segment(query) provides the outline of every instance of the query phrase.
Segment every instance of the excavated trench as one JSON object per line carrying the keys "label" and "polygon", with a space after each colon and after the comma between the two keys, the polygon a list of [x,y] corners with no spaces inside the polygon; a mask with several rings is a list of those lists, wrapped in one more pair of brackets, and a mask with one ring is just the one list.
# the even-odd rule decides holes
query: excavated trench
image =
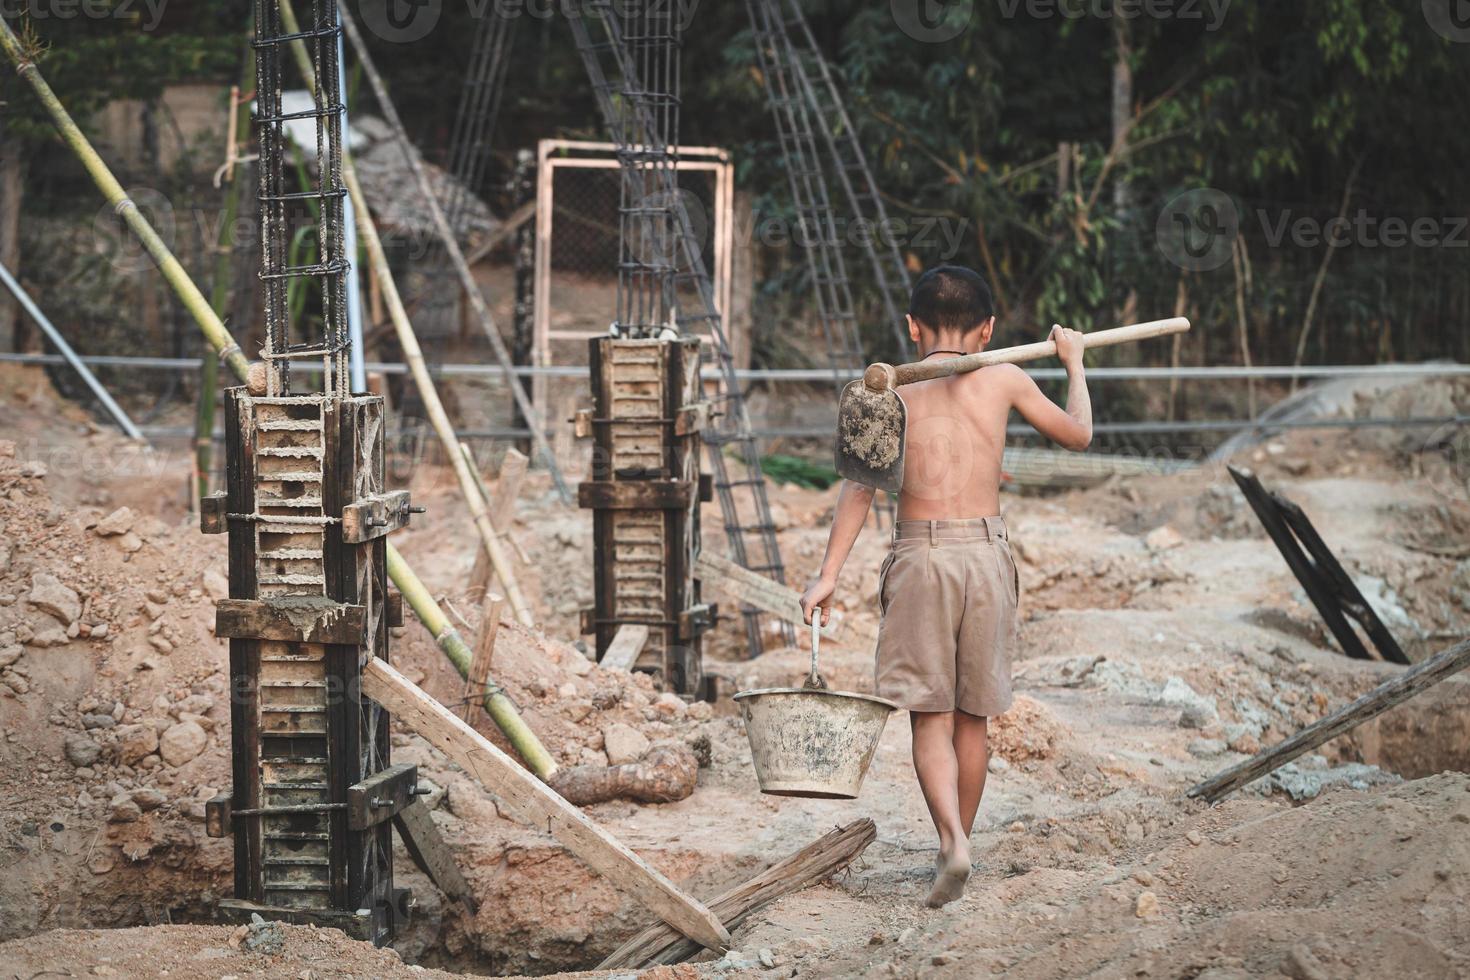
{"label": "excavated trench", "polygon": [[1358,727],[1347,737],[1363,761],[1399,775],[1406,779],[1415,779],[1447,771],[1470,772],[1470,678],[1452,678]]}

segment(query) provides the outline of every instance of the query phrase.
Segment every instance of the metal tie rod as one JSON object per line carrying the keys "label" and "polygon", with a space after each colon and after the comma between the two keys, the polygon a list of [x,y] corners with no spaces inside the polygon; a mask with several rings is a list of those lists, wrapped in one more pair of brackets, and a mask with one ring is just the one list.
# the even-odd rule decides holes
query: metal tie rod
{"label": "metal tie rod", "polygon": [[46,334],[51,341],[61,352],[66,361],[73,367],[129,437],[140,441],[147,442],[143,434],[104,388],[55,327],[34,303],[5,266],[0,262],[0,278],[19,303]]}

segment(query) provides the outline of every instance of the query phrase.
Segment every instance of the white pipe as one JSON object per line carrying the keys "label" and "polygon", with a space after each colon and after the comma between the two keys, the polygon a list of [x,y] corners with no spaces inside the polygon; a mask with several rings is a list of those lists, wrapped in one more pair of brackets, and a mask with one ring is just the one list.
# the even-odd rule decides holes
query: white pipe
{"label": "white pipe", "polygon": [[[346,311],[349,340],[349,374],[350,390],[356,394],[366,393],[367,386],[362,323],[356,223],[353,205],[344,199],[343,204],[344,249],[348,267],[345,275]],[[340,31],[337,38],[338,82],[342,107],[340,129],[343,153],[351,146],[347,106],[348,93],[345,74],[343,38]]]}
{"label": "white pipe", "polygon": [[37,307],[4,265],[0,263],[0,278],[19,303],[46,334],[51,341],[61,352],[63,357],[78,373],[127,435],[131,438],[147,442],[142,433],[103,387],[54,326]]}

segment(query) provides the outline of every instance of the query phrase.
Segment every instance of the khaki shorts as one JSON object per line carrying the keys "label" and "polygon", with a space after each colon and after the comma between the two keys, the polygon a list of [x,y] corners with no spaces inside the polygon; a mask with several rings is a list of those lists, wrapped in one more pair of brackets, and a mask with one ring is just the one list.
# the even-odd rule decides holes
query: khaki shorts
{"label": "khaki shorts", "polygon": [[882,565],[879,578],[880,625],[876,664],[876,692],[909,711],[946,712],[958,709],[976,716],[992,717],[1003,713],[1012,703],[1011,664],[1016,642],[1019,579],[1001,517],[942,521],[898,521],[891,552]]}

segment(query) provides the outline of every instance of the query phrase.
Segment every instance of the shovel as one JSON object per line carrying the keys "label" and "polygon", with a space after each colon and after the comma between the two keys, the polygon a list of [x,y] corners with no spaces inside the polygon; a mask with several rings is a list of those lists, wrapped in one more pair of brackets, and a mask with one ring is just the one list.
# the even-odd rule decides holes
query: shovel
{"label": "shovel", "polygon": [[[906,408],[895,388],[900,385],[948,377],[994,364],[1023,362],[1054,356],[1057,348],[1053,340],[948,358],[898,365],[875,363],[867,368],[862,379],[847,384],[840,398],[834,467],[844,479],[896,494],[903,484],[906,422]],[[1191,327],[1187,318],[1177,317],[1097,331],[1083,335],[1084,347],[1088,349],[1186,332]]]}

